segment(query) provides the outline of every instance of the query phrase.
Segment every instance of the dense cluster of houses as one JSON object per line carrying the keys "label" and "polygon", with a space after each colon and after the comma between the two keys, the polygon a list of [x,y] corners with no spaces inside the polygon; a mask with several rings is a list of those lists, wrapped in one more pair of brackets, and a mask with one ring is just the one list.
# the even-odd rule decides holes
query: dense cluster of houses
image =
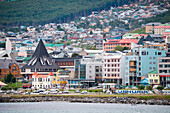
{"label": "dense cluster of houses", "polygon": [[[170,23],[163,24],[156,22],[152,22],[145,25],[145,29],[147,34],[131,33],[127,30],[115,27],[113,30],[108,23],[117,19],[130,25],[130,22],[126,18],[140,19],[141,18],[151,17],[167,11],[166,7],[170,7],[168,3],[163,7],[152,4],[149,6],[139,6],[136,4],[125,5],[116,9],[111,7],[111,9],[107,11],[104,10],[100,12],[92,12],[92,14],[87,17],[82,17],[80,21],[60,24],[53,23],[47,24],[43,26],[39,25],[38,27],[28,26],[30,27],[22,26],[20,27],[22,32],[18,33],[10,32],[0,32],[0,79],[4,79],[4,77],[11,73],[17,78],[17,81],[27,81],[31,84],[23,85],[24,88],[30,87],[37,88],[50,88],[57,87],[61,88],[66,87],[72,87],[76,88],[79,87],[83,88],[104,85],[108,89],[111,85],[136,86],[141,84],[148,85],[161,85],[165,87],[170,87]],[[87,23],[87,20],[89,24],[88,28],[78,28],[79,25],[83,23]],[[90,27],[99,24],[103,26],[103,27],[92,28]],[[118,11],[117,9],[122,9],[125,11]],[[119,47],[123,48],[123,50],[117,49]],[[26,29],[26,31],[22,31],[22,29]]]}

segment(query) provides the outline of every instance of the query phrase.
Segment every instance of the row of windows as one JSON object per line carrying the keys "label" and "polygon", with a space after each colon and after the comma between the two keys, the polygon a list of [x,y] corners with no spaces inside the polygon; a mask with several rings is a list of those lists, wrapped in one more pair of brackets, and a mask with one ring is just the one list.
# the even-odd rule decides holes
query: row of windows
{"label": "row of windows", "polygon": [[119,77],[119,74],[105,74],[105,76],[110,77]]}
{"label": "row of windows", "polygon": [[129,44],[107,44],[104,46],[108,46],[119,45],[131,45]]}
{"label": "row of windows", "polygon": [[73,65],[73,63],[69,63],[65,62],[67,63],[64,62],[62,63],[57,63],[57,65]]}
{"label": "row of windows", "polygon": [[149,62],[149,64],[157,64],[155,62],[151,63],[153,62]]}
{"label": "row of windows", "polygon": [[[145,51],[142,51],[142,55],[149,55],[149,52]],[[162,52],[155,52],[155,55],[162,55]]]}
{"label": "row of windows", "polygon": [[170,66],[170,64],[161,65],[160,63],[159,67],[161,68],[165,67],[163,68],[169,68]]}
{"label": "row of windows", "polygon": [[117,64],[108,64],[106,65],[105,63],[105,68],[106,66],[109,67],[119,67],[121,65]]}
{"label": "row of windows", "polygon": [[166,59],[160,59],[159,62],[170,62],[170,60]]}
{"label": "row of windows", "polygon": [[156,67],[149,67],[149,69],[156,69]]}
{"label": "row of windows", "polygon": [[52,87],[49,85],[31,85],[34,87],[47,88]]}
{"label": "row of windows", "polygon": [[159,70],[159,73],[170,73],[170,70]]}
{"label": "row of windows", "polygon": [[148,75],[151,77],[158,77],[158,75]]}
{"label": "row of windows", "polygon": [[119,72],[121,70],[117,69],[105,69],[105,73],[106,71],[109,72]]}
{"label": "row of windows", "polygon": [[150,83],[153,83],[154,80],[154,83],[158,83],[158,79],[153,79],[155,80],[151,79],[150,78]]}
{"label": "row of windows", "polygon": [[108,59],[109,60],[105,59],[105,62],[120,62],[120,59],[110,59],[112,60]]}
{"label": "row of windows", "polygon": [[38,79],[38,82],[46,81],[47,82],[48,81],[49,83],[50,79],[51,78],[33,78],[33,80],[35,83]]}
{"label": "row of windows", "polygon": [[[11,72],[9,70],[7,71],[4,70],[4,73],[9,72],[7,73]],[[14,72],[18,72],[16,71],[11,71]]]}
{"label": "row of windows", "polygon": [[[13,76],[17,77],[21,77],[21,75],[14,74],[16,75]],[[6,76],[6,74],[3,74],[3,76]],[[0,76],[1,76],[1,75],[0,74]]]}

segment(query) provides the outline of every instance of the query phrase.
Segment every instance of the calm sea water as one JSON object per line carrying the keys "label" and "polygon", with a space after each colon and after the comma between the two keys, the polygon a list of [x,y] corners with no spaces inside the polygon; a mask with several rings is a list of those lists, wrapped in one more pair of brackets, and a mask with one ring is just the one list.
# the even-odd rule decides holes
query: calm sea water
{"label": "calm sea water", "polygon": [[39,102],[35,103],[0,103],[0,113],[170,113],[170,106],[166,106],[150,105],[140,105],[132,106],[129,104],[112,104],[94,103],[77,103],[59,102]]}

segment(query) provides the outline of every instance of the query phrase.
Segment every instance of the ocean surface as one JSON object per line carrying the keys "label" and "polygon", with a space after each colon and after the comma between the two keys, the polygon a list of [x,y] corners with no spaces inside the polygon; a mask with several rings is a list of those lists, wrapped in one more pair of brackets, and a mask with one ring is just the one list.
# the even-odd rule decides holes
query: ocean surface
{"label": "ocean surface", "polygon": [[29,102],[31,103],[0,103],[0,113],[170,113],[170,106],[154,105],[140,105],[122,104],[115,104],[91,103],[78,103],[60,102],[33,102],[35,103]]}

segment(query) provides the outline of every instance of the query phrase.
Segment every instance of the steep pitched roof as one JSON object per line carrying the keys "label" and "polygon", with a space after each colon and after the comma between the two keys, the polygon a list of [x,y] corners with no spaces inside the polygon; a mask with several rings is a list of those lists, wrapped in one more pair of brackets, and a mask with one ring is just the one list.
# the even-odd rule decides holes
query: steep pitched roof
{"label": "steep pitched roof", "polygon": [[47,51],[44,45],[42,40],[40,40],[38,45],[31,59],[27,64],[22,67],[22,69],[58,69],[59,67],[54,63],[52,61],[48,53],[47,52]]}

